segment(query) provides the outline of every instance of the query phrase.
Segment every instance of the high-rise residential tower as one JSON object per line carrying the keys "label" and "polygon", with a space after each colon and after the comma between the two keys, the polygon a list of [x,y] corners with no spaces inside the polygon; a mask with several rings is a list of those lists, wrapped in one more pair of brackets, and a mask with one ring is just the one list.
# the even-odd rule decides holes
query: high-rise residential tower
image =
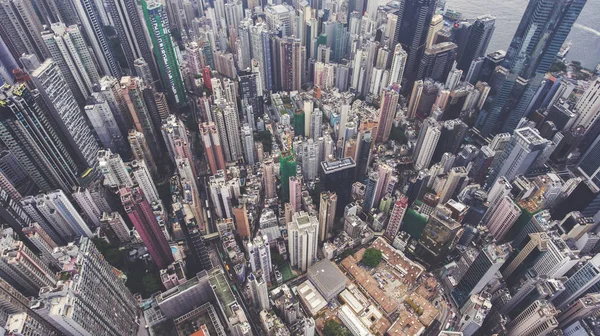
{"label": "high-rise residential tower", "polygon": [[167,267],[174,259],[169,244],[160,227],[149,203],[142,192],[141,188],[136,186],[132,187],[124,187],[119,189],[119,195],[125,211],[142,239],[150,255],[158,268],[162,269]]}
{"label": "high-rise residential tower", "polygon": [[158,66],[164,89],[167,91],[169,98],[173,103],[182,104],[186,102],[186,95],[184,86],[171,35],[167,13],[163,5],[157,2],[149,2],[142,0],[142,6],[147,27],[152,43],[155,57]]}

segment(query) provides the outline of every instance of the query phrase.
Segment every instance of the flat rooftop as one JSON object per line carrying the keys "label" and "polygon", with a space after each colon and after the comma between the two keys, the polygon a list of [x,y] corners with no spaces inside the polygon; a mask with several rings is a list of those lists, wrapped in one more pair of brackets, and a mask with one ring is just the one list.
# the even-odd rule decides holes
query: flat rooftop
{"label": "flat rooftop", "polygon": [[317,288],[321,288],[328,292],[332,291],[340,287],[345,285],[348,279],[344,274],[334,263],[327,259],[324,259],[309,267],[308,272],[309,277],[315,284]]}

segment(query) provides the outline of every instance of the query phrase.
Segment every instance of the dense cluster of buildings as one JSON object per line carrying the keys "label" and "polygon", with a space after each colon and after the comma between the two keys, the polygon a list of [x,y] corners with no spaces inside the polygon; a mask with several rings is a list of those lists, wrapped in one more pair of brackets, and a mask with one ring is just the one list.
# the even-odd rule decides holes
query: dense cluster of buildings
{"label": "dense cluster of buildings", "polygon": [[[600,76],[575,64],[564,65],[565,41],[587,0],[530,0],[507,50],[487,50],[497,25],[493,13],[466,20],[432,0],[309,2],[214,0],[135,1],[131,0],[0,0],[0,328],[9,335],[223,335],[312,336],[340,328],[355,336],[384,335],[599,335],[600,329]],[[139,264],[143,269],[143,290],[135,286]]]}

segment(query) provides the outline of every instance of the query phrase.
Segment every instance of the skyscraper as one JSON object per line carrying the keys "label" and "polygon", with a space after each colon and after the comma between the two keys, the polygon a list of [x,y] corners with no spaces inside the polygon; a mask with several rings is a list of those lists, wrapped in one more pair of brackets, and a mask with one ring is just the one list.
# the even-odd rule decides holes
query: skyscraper
{"label": "skyscraper", "polygon": [[457,167],[453,167],[450,171],[447,178],[445,183],[439,192],[439,203],[444,204],[449,200],[450,200],[456,191],[457,187],[462,183],[467,176],[467,171],[464,167],[461,166]]}
{"label": "skyscraper", "polygon": [[[45,46],[39,33],[43,30],[42,23],[37,15],[32,1],[18,0],[5,0],[0,3],[0,36],[8,48],[14,59],[17,60],[24,54],[34,54],[40,59],[45,59],[48,55],[48,51]],[[15,69],[8,69],[11,71]]]}
{"label": "skyscraper", "polygon": [[87,168],[94,168],[97,164],[96,159],[99,148],[92,132],[85,119],[81,110],[77,105],[75,100],[57,65],[52,59],[48,59],[36,68],[31,70],[30,75],[44,102],[44,107],[49,115],[51,115],[58,127],[62,136],[66,139],[69,146],[74,157],[78,158],[78,164],[81,168],[82,173]]}
{"label": "skyscraper", "polygon": [[473,24],[469,28],[468,38],[458,58],[456,67],[466,73],[469,69],[472,63],[476,58],[484,56],[487,49],[493,33],[495,29],[495,18],[489,15],[485,15],[477,18]]}
{"label": "skyscraper", "polygon": [[1,90],[0,99],[0,138],[8,148],[16,157],[18,161],[38,187],[44,191],[48,191],[59,187],[68,191],[72,186],[78,185],[78,172],[75,162],[40,106],[36,103],[39,93],[29,91],[24,84],[13,88],[4,86]]}
{"label": "skyscraper", "polygon": [[280,160],[280,174],[279,172],[281,183],[281,202],[289,202],[290,200],[289,186],[290,182],[289,178],[296,175],[296,154],[292,151],[290,152],[281,153]]}
{"label": "skyscraper", "polygon": [[187,134],[187,130],[182,120],[173,115],[169,115],[167,119],[163,121],[161,131],[171,160],[174,165],[178,158],[186,158],[191,162],[193,162],[193,158],[191,153],[190,142]]}
{"label": "skyscraper", "polygon": [[59,251],[66,262],[63,275],[57,285],[45,287],[40,291],[40,299],[32,305],[32,310],[65,335],[130,335],[135,334],[139,326],[136,322],[137,318],[137,305],[133,296],[111,266],[96,248],[91,239],[81,238],[77,244],[61,247]]}
{"label": "skyscraper", "polygon": [[399,87],[398,85],[383,89],[379,113],[379,119],[378,130],[376,140],[378,142],[388,142],[391,131],[393,122],[395,118],[398,107],[399,92],[398,94]]}
{"label": "skyscraper", "polygon": [[319,174],[322,188],[321,190],[334,192],[337,196],[336,213],[336,217],[342,217],[345,207],[350,201],[352,184],[354,181],[355,176],[356,164],[352,158],[348,157],[335,161],[325,161],[321,162],[320,175]]}
{"label": "skyscraper", "polygon": [[417,142],[413,151],[413,162],[416,170],[427,169],[431,163],[431,159],[435,151],[441,132],[440,124],[433,118],[424,119]]}
{"label": "skyscraper", "polygon": [[114,115],[120,111],[113,111],[108,102],[103,99],[102,95],[97,94],[89,100],[90,104],[84,106],[84,110],[92,126],[104,148],[109,149],[114,152],[129,156],[129,150],[126,139],[120,129],[116,116]]}
{"label": "skyscraper", "polygon": [[124,208],[129,218],[138,232],[148,251],[153,260],[159,269],[166,268],[173,260],[173,256],[168,243],[157,221],[156,217],[153,213],[150,204],[139,187],[135,186],[133,187],[124,187],[119,189],[119,195]]}
{"label": "skyscraper", "polygon": [[223,151],[226,162],[236,162],[243,158],[243,150],[240,135],[239,118],[233,104],[225,104],[215,108],[214,113]]}
{"label": "skyscraper", "polygon": [[100,150],[98,153],[98,168],[104,177],[104,184],[110,187],[118,188],[123,185],[128,186],[133,185],[133,180],[131,177],[127,168],[119,154],[114,154],[109,150]]}
{"label": "skyscraper", "polygon": [[97,61],[100,67],[101,72],[105,75],[110,75],[119,78],[122,72],[117,60],[113,53],[106,36],[99,10],[97,7],[98,3],[92,0],[82,0],[73,3],[83,30],[88,38]]}
{"label": "skyscraper", "polygon": [[521,210],[514,202],[510,196],[503,196],[494,208],[489,210],[491,214],[486,214],[487,222],[482,223],[487,226],[490,233],[497,241],[501,241],[512,226],[517,220],[521,214]]}
{"label": "skyscraper", "polygon": [[589,181],[593,182],[596,186],[600,187],[600,157],[599,153],[600,145],[600,135],[592,144],[586,152],[582,156],[577,167],[578,171],[582,173]]}
{"label": "skyscraper", "polygon": [[539,135],[538,130],[528,127],[515,130],[504,150],[496,155],[491,165],[491,168],[486,183],[488,190],[496,179],[503,176],[510,182],[515,176],[526,173],[538,155],[550,142]]}
{"label": "skyscraper", "polygon": [[328,238],[328,234],[332,232],[335,222],[335,216],[337,204],[337,195],[333,192],[322,192],[320,196],[319,217],[319,242],[322,242]]}
{"label": "skyscraper", "polygon": [[551,65],[584,6],[587,0],[531,0],[528,4],[508,50],[504,64],[509,72],[506,78],[502,80],[493,102],[484,112],[486,117],[481,119],[477,126],[484,135],[495,134],[500,131],[510,132],[516,128],[520,119],[528,115],[530,104],[544,77]]}
{"label": "skyscraper", "polygon": [[2,237],[2,248],[0,256],[0,271],[2,278],[15,287],[30,295],[36,295],[42,287],[54,285],[57,281],[56,276],[52,270],[45,264],[21,241],[15,240],[11,236]]}
{"label": "skyscraper", "polygon": [[430,24],[435,10],[435,1],[431,0],[408,0],[403,2],[397,12],[399,18],[397,22],[395,36],[396,42],[402,45],[407,54],[406,68],[404,76],[409,84],[404,88],[411,91],[413,82],[418,79],[418,63],[421,59],[425,51],[425,47]]}
{"label": "skyscraper", "polygon": [[459,233],[462,227],[459,222],[451,217],[451,210],[442,205],[438,205],[430,216],[419,240],[415,253],[425,262],[430,265],[434,265],[441,261],[455,246],[458,241]]}
{"label": "skyscraper", "polygon": [[241,135],[243,143],[244,157],[246,163],[250,165],[255,165],[254,140],[252,129],[248,124],[244,124],[241,129]]}
{"label": "skyscraper", "polygon": [[206,154],[206,155],[210,169],[213,175],[217,173],[217,171],[225,169],[225,160],[223,155],[223,151],[221,145],[219,133],[216,126],[212,121],[208,123],[203,123],[199,125],[200,133]]}
{"label": "skyscraper", "polygon": [[294,213],[291,222],[287,223],[289,252],[290,256],[290,265],[296,268],[302,272],[306,272],[307,270],[317,258],[318,229],[319,223],[316,217],[308,215],[306,212],[301,211]]}
{"label": "skyscraper", "polygon": [[262,236],[258,235],[248,243],[247,248],[248,251],[250,264],[253,272],[261,271],[263,279],[265,283],[271,283],[271,272],[272,270],[271,255],[268,238],[265,234]]}
{"label": "skyscraper", "polygon": [[489,244],[484,246],[459,282],[452,291],[451,296],[459,307],[465,303],[471,295],[480,293],[483,288],[493,279],[496,273],[504,263],[510,252],[510,248],[508,244],[503,245]]}
{"label": "skyscraper", "polygon": [[61,22],[51,24],[50,30],[41,32],[44,41],[54,62],[58,65],[61,73],[69,87],[78,104],[82,105],[91,93],[93,84],[98,83],[100,78],[98,71],[79,28],[75,25],[67,27]]}
{"label": "skyscraper", "polygon": [[545,300],[536,300],[514,319],[507,324],[507,336],[534,335],[546,335],[551,331],[558,327],[558,322],[555,317],[558,313],[558,311],[553,304]]}
{"label": "skyscraper", "polygon": [[264,279],[261,269],[257,271],[253,271],[248,277],[248,281],[250,285],[250,291],[252,298],[252,300],[256,307],[262,311],[270,308],[269,295],[268,297],[267,283]]}
{"label": "skyscraper", "polygon": [[558,295],[551,299],[557,309],[561,309],[580,297],[590,288],[595,285],[600,281],[600,254],[598,254],[586,262],[583,266],[570,276],[564,284],[565,290]]}
{"label": "skyscraper", "polygon": [[[141,17],[138,7],[138,2],[133,0],[111,0],[103,3],[111,22],[118,36],[123,53],[129,69],[136,75],[147,80],[153,78],[158,79],[155,62],[152,56],[152,51],[145,31],[146,27]],[[150,76],[144,76],[137,64],[140,59],[145,61]],[[154,79],[147,82],[150,83],[154,82]]]}
{"label": "skyscraper", "polygon": [[158,66],[164,89],[166,90],[171,101],[177,104],[182,104],[186,102],[186,96],[182,78],[175,52],[171,36],[169,23],[165,9],[160,3],[154,2],[149,3],[145,0],[142,0],[142,6],[147,28],[150,35],[153,47],[154,53]]}
{"label": "skyscraper", "polygon": [[398,233],[408,206],[408,199],[404,196],[400,196],[396,201],[392,210],[384,236],[387,240],[392,242]]}
{"label": "skyscraper", "polygon": [[152,174],[153,176],[157,176],[157,168],[151,148],[148,143],[143,133],[135,130],[130,130],[128,137],[128,141],[130,145],[135,160],[142,161],[144,162]]}

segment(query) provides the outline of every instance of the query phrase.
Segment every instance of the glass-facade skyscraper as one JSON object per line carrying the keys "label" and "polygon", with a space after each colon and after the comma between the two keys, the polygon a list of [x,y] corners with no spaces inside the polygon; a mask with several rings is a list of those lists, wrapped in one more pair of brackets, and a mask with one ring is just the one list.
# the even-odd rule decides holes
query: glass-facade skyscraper
{"label": "glass-facade skyscraper", "polygon": [[542,82],[544,76],[549,69],[585,4],[588,0],[531,0],[528,5],[510,45],[503,65],[508,71],[506,77],[499,86],[497,93],[491,104],[481,113],[486,113],[479,121],[477,126],[484,135],[495,134],[499,132],[511,132],[517,127],[519,120],[529,112],[529,106]]}

